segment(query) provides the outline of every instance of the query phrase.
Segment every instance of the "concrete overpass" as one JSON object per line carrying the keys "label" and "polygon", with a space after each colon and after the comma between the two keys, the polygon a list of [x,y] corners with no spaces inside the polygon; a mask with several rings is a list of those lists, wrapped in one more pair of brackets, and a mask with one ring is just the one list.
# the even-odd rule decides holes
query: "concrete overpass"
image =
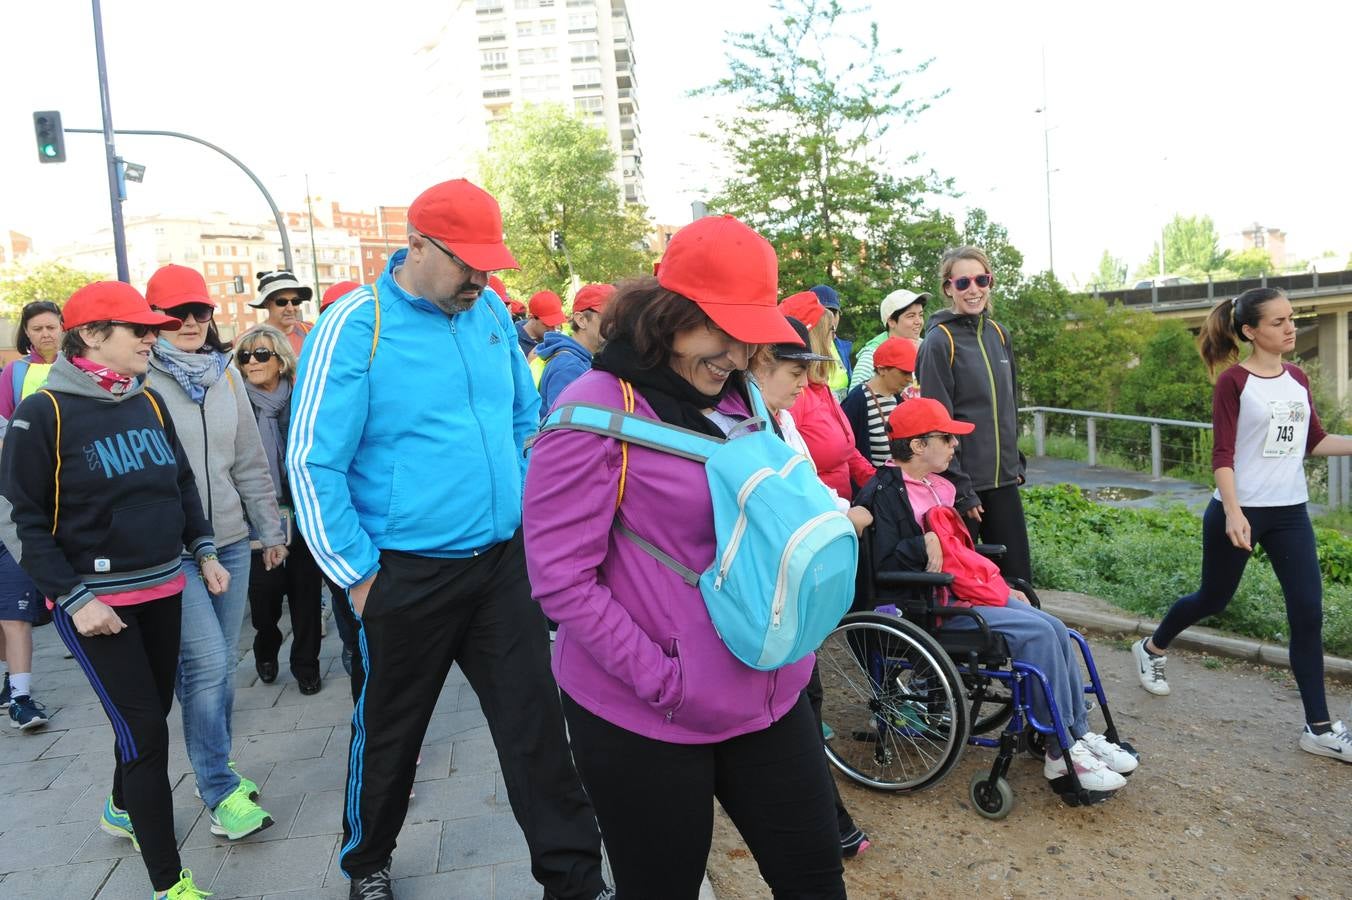
{"label": "concrete overpass", "polygon": [[1312,272],[1281,276],[1269,276],[1222,282],[1211,282],[1140,289],[1093,292],[1109,302],[1148,311],[1162,318],[1177,319],[1196,331],[1217,302],[1230,299],[1251,288],[1274,287],[1283,289],[1292,302],[1299,324],[1296,353],[1304,360],[1318,359],[1325,375],[1333,378],[1337,397],[1340,402],[1348,400],[1352,366],[1349,329],[1349,314],[1352,310],[1352,270],[1328,273]]}

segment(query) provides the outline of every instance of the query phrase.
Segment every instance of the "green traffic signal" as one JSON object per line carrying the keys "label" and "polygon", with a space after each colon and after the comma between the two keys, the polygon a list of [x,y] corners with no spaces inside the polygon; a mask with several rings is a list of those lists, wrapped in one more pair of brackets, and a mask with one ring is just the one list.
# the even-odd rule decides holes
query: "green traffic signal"
{"label": "green traffic signal", "polygon": [[52,144],[44,144],[42,147],[42,151],[43,155],[49,158],[53,158],[57,156],[57,148]]}
{"label": "green traffic signal", "polygon": [[64,132],[59,111],[50,110],[33,112],[33,118],[40,163],[60,163],[65,161]]}

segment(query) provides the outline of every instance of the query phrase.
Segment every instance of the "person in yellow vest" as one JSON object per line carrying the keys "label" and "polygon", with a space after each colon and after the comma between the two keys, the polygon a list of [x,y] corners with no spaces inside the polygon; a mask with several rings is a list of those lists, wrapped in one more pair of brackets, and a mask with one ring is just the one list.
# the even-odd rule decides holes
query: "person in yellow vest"
{"label": "person in yellow vest", "polygon": [[853,343],[840,337],[836,333],[841,317],[840,302],[838,292],[830,286],[822,284],[814,286],[810,289],[832,320],[832,332],[829,350],[835,364],[828,382],[828,386],[838,401],[842,400],[850,387],[850,355]]}
{"label": "person in yellow vest", "polygon": [[602,316],[606,305],[616,289],[612,284],[589,284],[580,289],[573,300],[570,320],[571,334],[548,332],[535,351],[531,366],[534,373],[538,359],[541,374],[536,378],[541,394],[541,419],[545,417],[562,390],[591,368],[593,356],[602,346],[601,326]]}
{"label": "person in yellow vest", "polygon": [[[48,723],[45,707],[32,698],[33,625],[45,621],[45,605],[40,593],[6,548],[0,545],[0,663],[4,663],[5,673],[0,688],[0,709],[8,710],[12,725],[26,734]],[[52,364],[56,359],[63,333],[60,308],[51,301],[35,301],[24,306],[21,313],[16,344],[21,357],[6,366],[0,376],[0,434],[1,438],[19,402],[45,385]]]}

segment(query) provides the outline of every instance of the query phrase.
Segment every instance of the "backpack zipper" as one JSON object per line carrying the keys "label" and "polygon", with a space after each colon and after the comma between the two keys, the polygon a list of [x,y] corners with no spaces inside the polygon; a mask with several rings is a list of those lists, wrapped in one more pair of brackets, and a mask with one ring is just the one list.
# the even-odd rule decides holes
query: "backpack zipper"
{"label": "backpack zipper", "polygon": [[782,555],[772,605],[772,616],[771,627],[776,630],[780,627],[783,609],[787,601],[787,584],[789,565],[793,554],[797,547],[807,536],[810,531],[834,517],[841,516],[839,512],[833,510],[819,515],[800,526],[791,536]]}
{"label": "backpack zipper", "polygon": [[783,479],[797,465],[808,461],[806,457],[795,454],[794,458],[785,464],[778,472],[767,467],[756,471],[739,490],[737,499],[739,514],[730,540],[719,563],[719,569],[714,584],[714,590],[719,590],[735,556],[748,524],[746,505],[750,495],[767,477],[777,474]]}

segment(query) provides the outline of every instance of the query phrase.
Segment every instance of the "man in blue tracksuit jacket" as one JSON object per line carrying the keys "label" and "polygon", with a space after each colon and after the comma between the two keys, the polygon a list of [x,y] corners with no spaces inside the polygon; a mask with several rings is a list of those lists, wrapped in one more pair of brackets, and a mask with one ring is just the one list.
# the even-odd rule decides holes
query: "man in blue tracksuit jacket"
{"label": "man in blue tracksuit jacket", "polygon": [[340,864],[351,880],[351,897],[389,898],[390,857],[405,817],[420,744],[451,664],[458,662],[478,696],[495,741],[511,805],[531,850],[532,871],[549,897],[589,899],[603,894],[598,837],[591,807],[572,766],[552,674],[545,619],[530,595],[520,533],[526,438],[537,428],[539,399],[506,308],[486,285],[489,271],[517,266],[504,243],[499,205],[488,193],[462,179],[437,185],[422,193],[408,210],[408,247],[395,253],[375,285],[348,294],[329,308],[308,340],[294,393],[287,459],[299,527],[325,574],[346,591],[361,623],[359,643],[366,675],[353,714]]}

